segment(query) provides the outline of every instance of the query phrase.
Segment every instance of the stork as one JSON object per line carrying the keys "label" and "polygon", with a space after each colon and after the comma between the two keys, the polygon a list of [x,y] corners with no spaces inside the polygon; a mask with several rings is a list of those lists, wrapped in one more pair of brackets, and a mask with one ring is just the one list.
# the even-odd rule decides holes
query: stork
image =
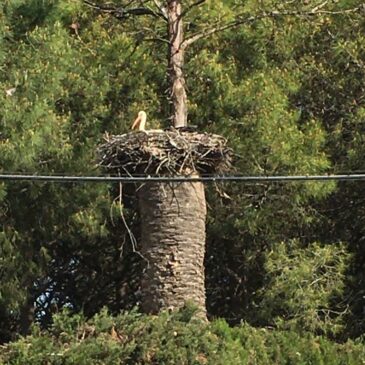
{"label": "stork", "polygon": [[140,111],[138,114],[138,116],[134,122],[133,123],[131,129],[134,130],[144,131],[145,129],[146,119],[147,117],[145,112],[144,111]]}

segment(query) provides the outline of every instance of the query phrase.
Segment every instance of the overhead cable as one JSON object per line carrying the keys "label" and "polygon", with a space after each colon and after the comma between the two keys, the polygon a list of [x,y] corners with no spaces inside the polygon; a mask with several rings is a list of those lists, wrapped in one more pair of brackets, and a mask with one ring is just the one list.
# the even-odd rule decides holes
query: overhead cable
{"label": "overhead cable", "polygon": [[261,176],[228,175],[186,176],[126,176],[79,176],[57,175],[33,175],[11,174],[0,174],[0,181],[28,181],[59,182],[63,183],[110,182],[133,183],[166,182],[235,182],[248,183],[267,182],[265,183],[282,182],[311,181],[346,181],[365,180],[365,174],[353,174],[331,175],[303,175]]}

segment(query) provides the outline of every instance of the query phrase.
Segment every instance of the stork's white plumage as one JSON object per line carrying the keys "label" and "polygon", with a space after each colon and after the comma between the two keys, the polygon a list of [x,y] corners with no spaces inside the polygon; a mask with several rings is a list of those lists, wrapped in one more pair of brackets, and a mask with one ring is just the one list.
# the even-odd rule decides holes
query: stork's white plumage
{"label": "stork's white plumage", "polygon": [[138,114],[138,116],[134,122],[133,123],[131,129],[134,130],[136,129],[140,131],[144,131],[145,129],[147,115],[146,114],[144,111],[140,111]]}

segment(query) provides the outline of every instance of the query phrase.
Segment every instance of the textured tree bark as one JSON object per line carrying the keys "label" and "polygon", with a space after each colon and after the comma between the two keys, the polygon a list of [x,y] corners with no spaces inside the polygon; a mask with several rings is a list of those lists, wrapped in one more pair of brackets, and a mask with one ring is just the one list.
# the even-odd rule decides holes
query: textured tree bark
{"label": "textured tree bark", "polygon": [[180,308],[188,301],[193,302],[198,306],[200,315],[206,318],[204,261],[205,249],[205,230],[206,208],[204,186],[201,182],[186,182],[182,183],[152,183],[146,184],[139,190],[139,200],[141,213],[142,237],[141,252],[148,264],[142,279],[142,308],[145,312],[155,314],[164,309],[173,309]]}
{"label": "textured tree bark", "polygon": [[168,58],[169,60],[168,65],[169,77],[170,93],[172,104],[172,123],[175,128],[187,126],[187,99],[183,69],[184,65],[184,50],[181,46],[183,42],[183,21],[181,15],[182,12],[181,7],[181,0],[168,0],[168,8],[167,6],[168,18],[169,52]]}

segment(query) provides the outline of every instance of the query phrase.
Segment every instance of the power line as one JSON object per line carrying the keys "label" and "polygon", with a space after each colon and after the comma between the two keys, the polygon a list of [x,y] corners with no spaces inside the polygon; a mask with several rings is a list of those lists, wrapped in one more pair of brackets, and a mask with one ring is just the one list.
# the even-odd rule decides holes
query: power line
{"label": "power line", "polygon": [[110,182],[133,183],[164,182],[236,182],[249,183],[266,182],[270,183],[275,182],[317,181],[346,181],[365,180],[365,174],[353,174],[331,175],[294,175],[272,176],[253,176],[231,175],[211,175],[196,177],[198,176],[83,176],[51,175],[33,175],[11,174],[0,174],[0,181],[32,181],[55,182],[68,183],[85,182]]}

